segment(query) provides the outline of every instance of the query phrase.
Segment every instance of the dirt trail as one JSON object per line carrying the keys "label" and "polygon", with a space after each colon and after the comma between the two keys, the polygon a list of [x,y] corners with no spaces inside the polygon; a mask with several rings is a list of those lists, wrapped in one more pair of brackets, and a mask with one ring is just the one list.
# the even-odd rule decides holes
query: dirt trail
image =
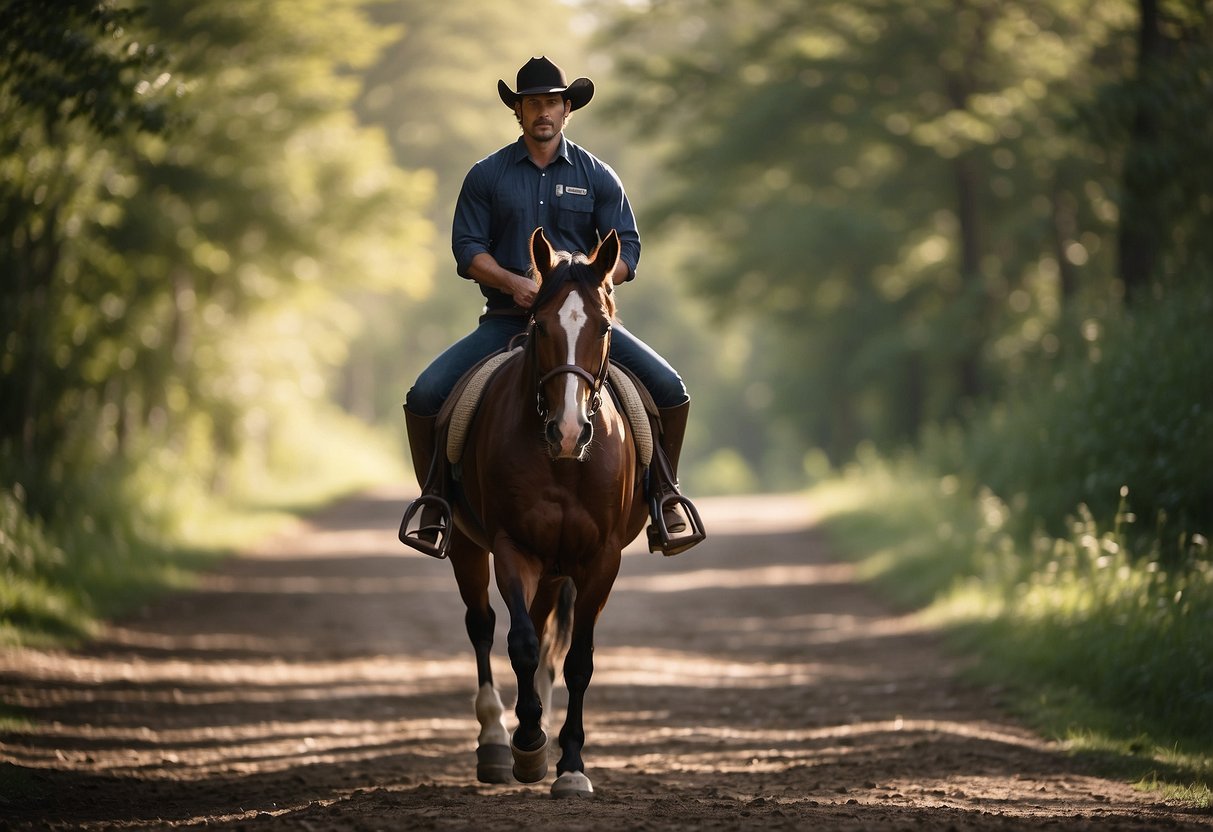
{"label": "dirt trail", "polygon": [[[382,491],[344,502],[207,578],[198,592],[168,599],[75,652],[0,652],[0,705],[27,714],[34,726],[0,735],[0,829],[499,830],[526,828],[574,830],[780,830],[1212,829],[1213,817],[1160,805],[1156,797],[1085,773],[1080,763],[1017,725],[997,707],[997,693],[956,682],[956,669],[912,618],[893,615],[855,582],[850,569],[831,560],[806,504],[794,498],[702,500],[710,541],[669,560],[632,548],[602,621],[587,709],[587,767],[598,794],[593,800],[554,801],[547,797],[550,781],[534,786],[481,786],[474,781],[474,663],[449,565],[404,551],[393,534],[406,491]],[[512,700],[511,674],[504,656],[504,612],[499,602],[497,675]]]}

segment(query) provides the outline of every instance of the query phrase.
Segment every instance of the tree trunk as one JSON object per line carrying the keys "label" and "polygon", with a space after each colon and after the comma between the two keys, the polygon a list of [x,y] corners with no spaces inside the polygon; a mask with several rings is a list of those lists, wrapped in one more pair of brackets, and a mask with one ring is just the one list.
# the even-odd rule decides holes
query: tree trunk
{"label": "tree trunk", "polygon": [[[959,262],[960,284],[956,299],[962,319],[959,323],[959,355],[956,366],[957,388],[953,409],[954,415],[962,417],[972,404],[984,391],[981,363],[989,312],[986,292],[981,272],[981,262],[985,245],[980,190],[982,176],[974,150],[963,150],[952,162],[955,190],[960,252]],[[970,97],[977,88],[977,73],[983,57],[989,28],[989,9],[982,4],[970,4],[963,0],[956,0],[957,13],[967,10],[977,13],[977,25],[969,34],[961,65],[945,75],[945,89],[952,108],[959,111],[967,110]]]}
{"label": "tree trunk", "polygon": [[1147,91],[1167,50],[1168,43],[1160,25],[1159,0],[1139,0],[1140,18],[1136,80],[1134,84],[1136,103],[1122,174],[1124,194],[1120,211],[1118,249],[1120,277],[1124,284],[1126,298],[1130,300],[1141,294],[1149,284],[1156,268],[1161,245],[1160,236],[1163,232],[1160,222],[1159,187],[1158,176],[1151,169],[1150,158],[1155,151],[1158,138],[1157,116],[1154,110],[1158,103]]}
{"label": "tree trunk", "polygon": [[1076,239],[1078,233],[1077,202],[1072,193],[1061,186],[1058,175],[1054,180],[1051,198],[1051,220],[1054,255],[1058,264],[1060,303],[1063,312],[1069,308],[1077,292],[1077,271],[1066,255],[1067,243]]}
{"label": "tree trunk", "polygon": [[980,363],[987,316],[986,292],[981,285],[982,279],[980,268],[982,249],[982,236],[977,163],[971,154],[965,153],[954,161],[954,170],[960,238],[960,264],[961,276],[960,303],[964,319],[961,323],[961,353],[958,364],[959,400],[957,404],[963,409],[967,403],[973,402],[983,391]]}

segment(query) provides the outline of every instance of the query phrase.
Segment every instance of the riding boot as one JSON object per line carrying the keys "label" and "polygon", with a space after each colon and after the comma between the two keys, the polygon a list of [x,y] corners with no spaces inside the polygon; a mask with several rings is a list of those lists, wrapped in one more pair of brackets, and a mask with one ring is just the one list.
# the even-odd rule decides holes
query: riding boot
{"label": "riding boot", "polygon": [[686,429],[690,405],[689,401],[682,405],[659,410],[660,421],[658,446],[651,466],[649,484],[651,523],[648,533],[650,551],[660,551],[667,556],[676,555],[702,541],[706,535],[697,511],[689,499],[680,493],[677,472],[681,449]]}
{"label": "riding boot", "polygon": [[[401,523],[399,538],[404,544],[433,557],[444,558],[453,521],[449,502],[446,498],[448,466],[435,437],[437,416],[422,417],[405,408],[405,419],[414,471],[422,494],[407,507]],[[418,517],[415,527],[412,521]]]}

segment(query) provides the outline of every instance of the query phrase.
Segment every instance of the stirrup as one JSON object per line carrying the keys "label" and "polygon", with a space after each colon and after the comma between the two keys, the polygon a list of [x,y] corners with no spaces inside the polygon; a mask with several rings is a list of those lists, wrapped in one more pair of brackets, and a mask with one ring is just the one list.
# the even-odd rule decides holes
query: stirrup
{"label": "stirrup", "polygon": [[[422,495],[413,501],[407,508],[402,519],[399,532],[399,539],[403,544],[432,557],[446,559],[452,520],[450,504],[438,495]],[[413,519],[427,507],[439,513],[439,524],[420,525],[420,519],[417,527],[410,529]],[[431,541],[422,537],[422,533],[432,533],[435,540]]]}
{"label": "stirrup", "polygon": [[[678,493],[670,491],[651,499],[651,523],[648,529],[649,552],[660,552],[667,557],[679,554],[706,539],[706,533],[697,510],[690,500]],[[663,515],[668,509],[680,509],[687,521],[686,532],[672,538]]]}

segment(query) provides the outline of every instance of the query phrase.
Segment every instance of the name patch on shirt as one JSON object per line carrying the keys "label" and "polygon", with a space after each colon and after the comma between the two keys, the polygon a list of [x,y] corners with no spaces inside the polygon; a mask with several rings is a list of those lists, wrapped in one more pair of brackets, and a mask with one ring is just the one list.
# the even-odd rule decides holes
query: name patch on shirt
{"label": "name patch on shirt", "polygon": [[588,194],[588,190],[585,188],[570,186],[565,186],[557,185],[557,196],[559,196],[563,193],[567,193],[571,195],[578,195],[583,196]]}

